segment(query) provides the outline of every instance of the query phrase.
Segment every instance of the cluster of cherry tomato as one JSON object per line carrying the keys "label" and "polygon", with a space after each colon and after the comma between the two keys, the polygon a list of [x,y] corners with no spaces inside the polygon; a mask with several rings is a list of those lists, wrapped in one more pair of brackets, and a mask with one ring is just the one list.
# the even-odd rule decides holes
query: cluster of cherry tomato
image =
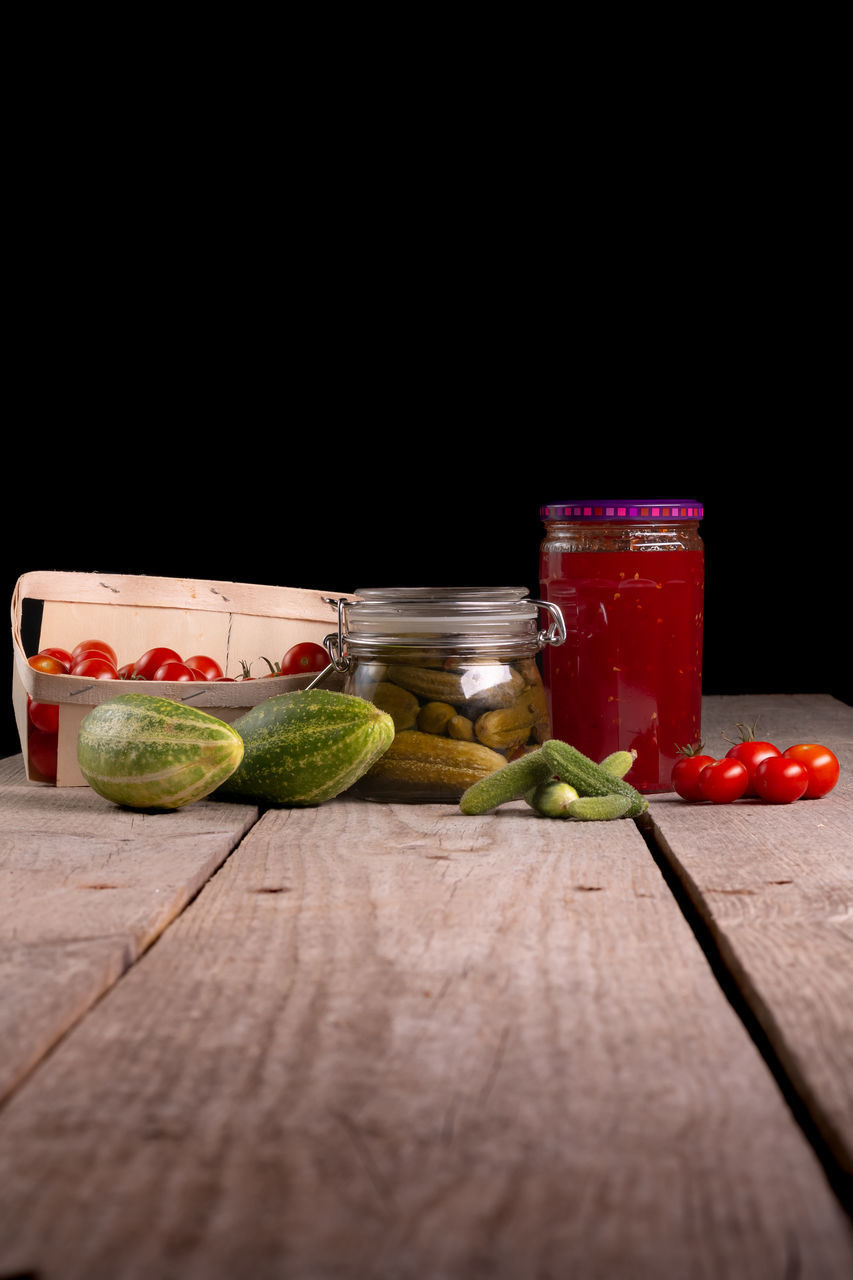
{"label": "cluster of cherry tomato", "polygon": [[[27,660],[34,670],[47,674],[83,676],[92,679],[174,681],[228,681],[255,679],[244,662],[241,677],[225,676],[218,662],[206,655],[196,654],[182,659],[174,649],[162,646],[149,649],[133,662],[119,665],[115,650],[107,643],[96,639],[81,642],[70,651],[56,647],[45,647]],[[58,704],[36,701],[28,696],[28,719],[27,750],[31,774],[47,781],[55,781],[57,774],[59,708]],[[270,676],[304,674],[323,670],[330,663],[325,647],[309,642],[301,642],[288,649],[280,663],[273,664],[266,659]]]}
{"label": "cluster of cherry tomato", "polygon": [[[245,662],[242,677],[225,676],[219,663],[209,656],[197,654],[183,658],[174,649],[160,646],[149,649],[133,662],[119,665],[115,650],[108,643],[98,640],[86,640],[70,651],[55,647],[46,647],[27,660],[33,669],[48,674],[68,674],[96,679],[172,681],[233,681],[237,679],[253,679]],[[289,648],[280,663],[274,665],[265,659],[270,667],[269,675],[292,675],[320,671],[328,665],[329,659],[325,647],[309,642],[302,642]]]}
{"label": "cluster of cherry tomato", "polygon": [[840,769],[838,760],[830,749],[820,744],[800,743],[781,750],[769,741],[755,740],[754,729],[738,726],[742,739],[733,744],[725,756],[719,759],[703,753],[703,747],[684,748],[672,771],[672,787],[684,800],[729,803],[745,797],[776,804],[791,803],[802,798],[820,798],[833,789],[838,780]]}

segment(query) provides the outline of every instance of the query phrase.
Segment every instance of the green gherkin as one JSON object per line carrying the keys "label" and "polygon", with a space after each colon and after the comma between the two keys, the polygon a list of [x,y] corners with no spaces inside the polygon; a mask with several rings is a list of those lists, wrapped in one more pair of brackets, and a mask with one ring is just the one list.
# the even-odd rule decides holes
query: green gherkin
{"label": "green gherkin", "polygon": [[135,809],[177,809],[210,795],[237,767],[243,755],[243,742],[233,727],[205,712],[169,699],[133,693],[118,696],[93,708],[81,723],[78,739],[78,762],[84,779],[98,794],[118,805]]}
{"label": "green gherkin", "polygon": [[277,695],[255,706],[232,724],[244,743],[243,761],[220,789],[221,794],[278,805],[300,807],[318,805],[346,791],[388,750],[395,736],[392,716],[358,696],[314,688]]}

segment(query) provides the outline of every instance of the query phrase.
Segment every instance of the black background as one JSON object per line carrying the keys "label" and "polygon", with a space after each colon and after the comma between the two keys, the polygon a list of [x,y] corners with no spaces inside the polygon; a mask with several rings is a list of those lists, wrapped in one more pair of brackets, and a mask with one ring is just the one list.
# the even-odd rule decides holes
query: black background
{"label": "black background", "polygon": [[[9,599],[18,574],[31,569],[83,570],[222,579],[347,591],[370,585],[522,585],[538,595],[539,504],[582,496],[700,498],[706,506],[705,692],[825,692],[851,702],[846,607],[850,569],[847,495],[850,404],[837,302],[843,228],[828,135],[765,127],[757,150],[736,112],[724,121],[710,103],[649,133],[621,114],[561,144],[492,116],[473,137],[422,111],[407,117],[409,133],[379,112],[365,133],[355,111],[255,131],[226,127],[225,101],[209,102],[202,116],[125,107],[112,119],[91,96],[36,119],[10,162],[14,232],[7,236],[6,455],[2,585]],[[9,698],[3,748],[18,750]]]}

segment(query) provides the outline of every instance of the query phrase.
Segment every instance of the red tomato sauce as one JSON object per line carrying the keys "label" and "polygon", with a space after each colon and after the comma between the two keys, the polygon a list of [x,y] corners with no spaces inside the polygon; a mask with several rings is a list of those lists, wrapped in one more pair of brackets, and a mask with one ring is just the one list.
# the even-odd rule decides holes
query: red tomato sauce
{"label": "red tomato sauce", "polygon": [[561,606],[568,634],[563,646],[549,646],[544,653],[544,671],[551,709],[552,733],[597,761],[617,750],[636,750],[637,759],[626,779],[643,792],[671,790],[671,771],[681,746],[699,743],[701,731],[701,685],[704,585],[704,553],[700,550],[542,553],[540,568],[542,597]]}

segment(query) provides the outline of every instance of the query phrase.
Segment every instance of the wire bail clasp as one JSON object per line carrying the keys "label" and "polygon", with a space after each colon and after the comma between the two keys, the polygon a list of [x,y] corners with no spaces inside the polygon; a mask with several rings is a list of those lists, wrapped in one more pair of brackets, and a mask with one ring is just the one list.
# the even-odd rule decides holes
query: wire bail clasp
{"label": "wire bail clasp", "polygon": [[540,631],[538,637],[540,646],[547,644],[558,646],[564,643],[567,637],[567,631],[561,608],[552,602],[537,600],[531,600],[532,603],[551,615],[551,620],[546,630]]}
{"label": "wire bail clasp", "polygon": [[350,660],[344,651],[345,621],[345,612],[347,601],[344,599],[324,598],[325,602],[337,607],[337,631],[326,636],[323,643],[329,654],[331,662],[335,670],[339,672],[344,672],[349,669]]}
{"label": "wire bail clasp", "polygon": [[313,680],[305,687],[305,691],[311,690],[325,679],[331,671],[344,672],[349,668],[350,660],[343,652],[344,618],[345,600],[323,597],[324,602],[337,607],[338,619],[338,630],[324,637],[323,644],[329,654],[330,664],[317,674]]}

